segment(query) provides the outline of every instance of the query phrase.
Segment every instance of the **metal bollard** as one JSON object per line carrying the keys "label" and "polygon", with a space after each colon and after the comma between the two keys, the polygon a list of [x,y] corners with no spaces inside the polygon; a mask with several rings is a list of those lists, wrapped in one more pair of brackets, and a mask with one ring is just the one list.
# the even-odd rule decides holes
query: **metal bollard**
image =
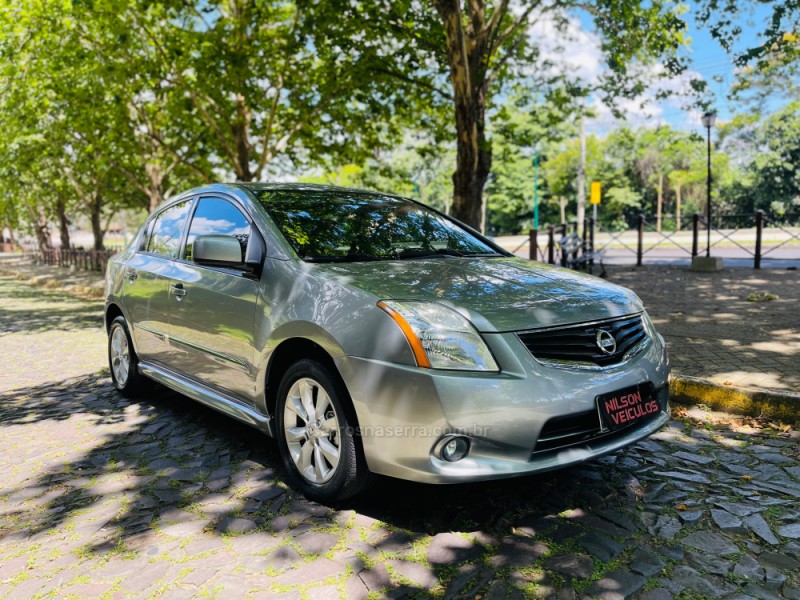
{"label": "metal bollard", "polygon": [[754,269],[761,269],[762,245],[763,223],[763,218],[764,214],[762,210],[756,210],[756,234],[754,260]]}

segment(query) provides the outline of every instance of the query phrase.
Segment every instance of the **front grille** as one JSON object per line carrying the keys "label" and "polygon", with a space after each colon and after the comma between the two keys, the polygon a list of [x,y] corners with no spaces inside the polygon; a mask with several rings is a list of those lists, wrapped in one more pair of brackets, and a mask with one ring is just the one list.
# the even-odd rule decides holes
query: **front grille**
{"label": "front grille", "polygon": [[[620,363],[628,353],[647,337],[641,315],[637,315],[588,324],[576,325],[518,334],[519,338],[537,360],[569,364],[587,364],[603,367]],[[616,342],[616,349],[611,355],[601,352],[597,339],[598,330],[604,330],[613,336]]]}

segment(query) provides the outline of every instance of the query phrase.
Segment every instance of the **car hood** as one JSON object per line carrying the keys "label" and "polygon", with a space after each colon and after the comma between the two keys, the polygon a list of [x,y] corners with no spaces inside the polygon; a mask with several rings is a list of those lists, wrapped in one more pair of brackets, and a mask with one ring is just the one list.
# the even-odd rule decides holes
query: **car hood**
{"label": "car hood", "polygon": [[334,278],[342,284],[356,287],[381,299],[435,301],[453,307],[469,319],[482,332],[516,331],[599,320],[632,314],[643,310],[639,298],[630,290],[588,275],[516,257],[487,258],[438,257],[418,260],[316,264],[319,273]]}

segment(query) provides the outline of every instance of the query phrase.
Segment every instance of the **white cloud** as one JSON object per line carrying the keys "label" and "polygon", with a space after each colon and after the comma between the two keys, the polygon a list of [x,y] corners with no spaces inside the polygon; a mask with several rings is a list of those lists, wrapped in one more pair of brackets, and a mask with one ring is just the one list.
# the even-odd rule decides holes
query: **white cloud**
{"label": "white cloud", "polygon": [[566,71],[573,77],[589,84],[596,83],[602,71],[603,56],[600,40],[595,34],[584,29],[577,18],[568,16],[559,17],[553,13],[547,13],[529,28],[528,35],[531,42],[539,47],[542,61],[551,65],[547,73],[552,75]]}
{"label": "white cloud", "polygon": [[[599,97],[593,96],[588,99],[587,106],[596,116],[586,121],[587,131],[601,135],[621,125],[654,127],[667,123],[680,128],[695,128],[699,123],[700,112],[684,108],[692,79],[702,78],[697,71],[689,71],[677,77],[661,80],[665,68],[660,64],[638,66],[636,73],[652,83],[645,93],[634,99],[619,99],[618,107],[624,118],[616,118],[609,107],[605,105]],[[579,19],[573,16],[559,16],[549,13],[529,28],[528,34],[531,41],[540,47],[542,62],[548,65],[544,74],[551,75],[565,73],[578,83],[592,87],[599,83],[606,69],[601,40],[597,34],[584,28]],[[658,99],[658,94],[668,91],[672,95],[665,99]]]}

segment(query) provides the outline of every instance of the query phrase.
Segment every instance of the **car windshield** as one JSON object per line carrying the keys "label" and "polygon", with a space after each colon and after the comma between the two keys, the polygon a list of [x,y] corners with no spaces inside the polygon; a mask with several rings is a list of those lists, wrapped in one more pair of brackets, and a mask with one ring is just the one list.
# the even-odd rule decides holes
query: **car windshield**
{"label": "car windshield", "polygon": [[256,190],[255,193],[292,247],[303,260],[311,262],[398,260],[434,257],[471,256],[501,256],[496,250],[447,218],[415,202],[371,193],[316,190]]}

